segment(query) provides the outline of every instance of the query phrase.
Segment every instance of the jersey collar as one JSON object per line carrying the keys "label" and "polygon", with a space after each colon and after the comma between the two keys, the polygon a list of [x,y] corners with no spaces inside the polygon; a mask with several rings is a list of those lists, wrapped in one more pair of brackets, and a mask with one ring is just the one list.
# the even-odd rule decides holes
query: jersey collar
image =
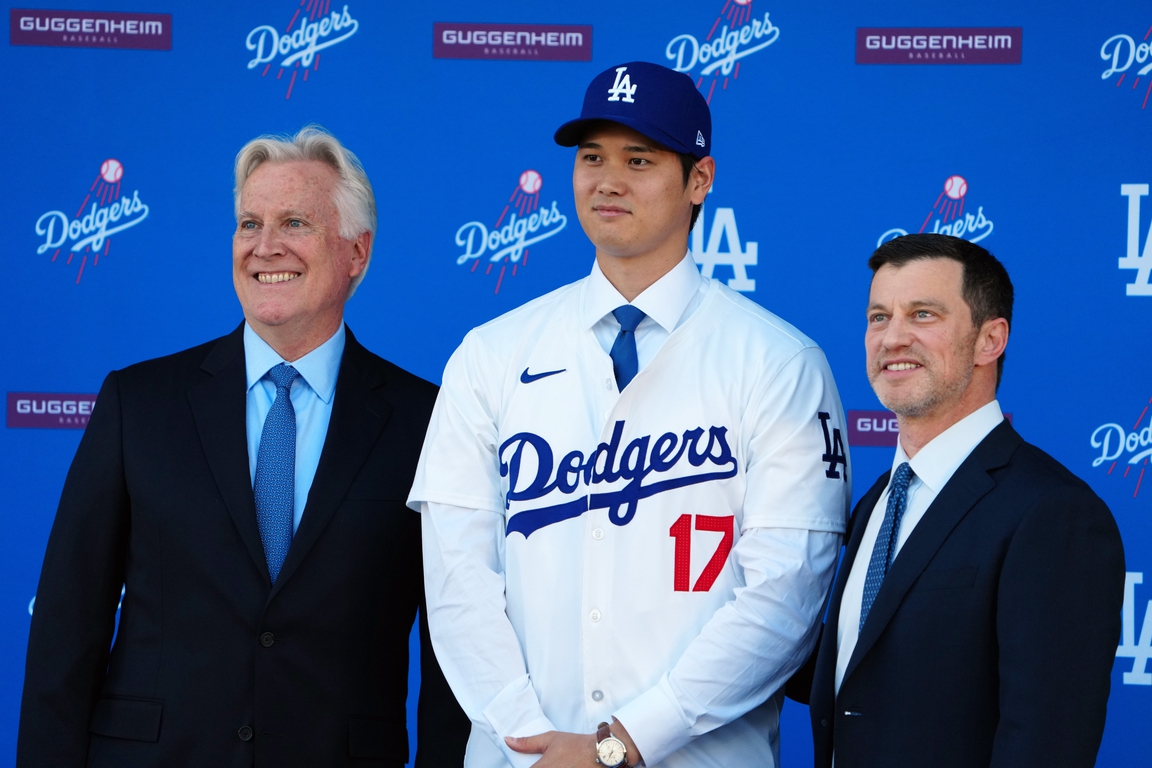
{"label": "jersey collar", "polygon": [[[670,334],[677,326],[694,295],[699,291],[704,280],[690,254],[686,253],[684,258],[630,303]],[[615,309],[629,303],[609,281],[601,270],[595,261],[582,299],[581,320],[584,328],[589,329]]]}

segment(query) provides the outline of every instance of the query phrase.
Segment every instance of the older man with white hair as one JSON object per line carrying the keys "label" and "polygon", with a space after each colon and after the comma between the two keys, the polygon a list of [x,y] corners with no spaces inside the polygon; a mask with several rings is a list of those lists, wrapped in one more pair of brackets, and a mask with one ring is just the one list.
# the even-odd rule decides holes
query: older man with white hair
{"label": "older man with white hair", "polygon": [[[324,130],[309,126],[292,138],[259,137],[242,148],[235,163],[237,228],[233,238],[233,280],[245,320],[234,332],[208,344],[109,373],[68,475],[46,552],[30,634],[17,756],[18,766],[402,766],[408,759],[406,712],[409,634],[423,595],[419,517],[404,506],[437,388],[364,349],[343,323],[343,308],[368,268],[376,226],[373,190],[357,158]],[[443,680],[424,631],[418,765],[461,765],[469,726]]]}

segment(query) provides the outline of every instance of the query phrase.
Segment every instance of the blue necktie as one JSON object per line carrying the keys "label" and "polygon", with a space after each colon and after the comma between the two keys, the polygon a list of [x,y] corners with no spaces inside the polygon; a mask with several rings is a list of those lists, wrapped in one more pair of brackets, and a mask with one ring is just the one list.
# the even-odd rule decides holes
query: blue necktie
{"label": "blue necktie", "polygon": [[867,617],[895,556],[901,521],[907,505],[907,496],[909,484],[914,474],[907,461],[899,465],[894,474],[890,487],[886,512],[873,550],[864,585],[859,627],[862,632]]}
{"label": "blue necktie", "polygon": [[635,334],[636,328],[645,317],[645,313],[632,305],[624,305],[612,311],[614,316],[620,324],[621,329],[610,351],[610,355],[613,362],[614,373],[620,392],[626,387],[638,372],[638,361]]}
{"label": "blue necktie", "polygon": [[291,543],[293,530],[296,432],[296,418],[290,395],[291,386],[300,373],[291,366],[281,362],[266,374],[276,385],[276,396],[264,423],[257,456],[254,492],[258,525],[272,583],[276,581]]}

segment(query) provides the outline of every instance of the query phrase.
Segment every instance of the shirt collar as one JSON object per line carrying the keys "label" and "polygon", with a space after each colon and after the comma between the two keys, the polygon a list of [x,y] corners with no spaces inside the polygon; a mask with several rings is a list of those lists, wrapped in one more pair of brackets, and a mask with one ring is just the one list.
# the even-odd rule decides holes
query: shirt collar
{"label": "shirt collar", "polygon": [[993,400],[962,419],[931,440],[910,461],[899,440],[892,467],[894,471],[902,463],[908,461],[917,478],[938,494],[958,468],[976,447],[1004,418],[998,401]]}
{"label": "shirt collar", "polygon": [[[307,384],[325,404],[329,404],[333,396],[345,342],[345,327],[342,321],[336,332],[325,342],[301,358],[290,364],[296,369]],[[244,331],[244,342],[247,382],[248,391],[275,366],[286,361],[245,322]]]}
{"label": "shirt collar", "polygon": [[[688,305],[704,280],[690,254],[686,253],[685,257],[664,275],[634,299],[631,303],[670,334],[675,329]],[[584,294],[581,315],[583,327],[589,329],[611,312],[622,305],[629,303],[610,282],[601,270],[598,263],[594,263]]]}

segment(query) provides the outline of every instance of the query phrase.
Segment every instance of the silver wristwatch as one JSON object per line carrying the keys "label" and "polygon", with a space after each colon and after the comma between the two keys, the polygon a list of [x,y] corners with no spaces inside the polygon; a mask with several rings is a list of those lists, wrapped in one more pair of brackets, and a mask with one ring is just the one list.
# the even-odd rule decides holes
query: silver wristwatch
{"label": "silver wristwatch", "polygon": [[607,722],[601,722],[598,727],[596,735],[596,747],[597,763],[608,768],[628,768],[626,757],[626,748],[623,742],[612,735]]}

